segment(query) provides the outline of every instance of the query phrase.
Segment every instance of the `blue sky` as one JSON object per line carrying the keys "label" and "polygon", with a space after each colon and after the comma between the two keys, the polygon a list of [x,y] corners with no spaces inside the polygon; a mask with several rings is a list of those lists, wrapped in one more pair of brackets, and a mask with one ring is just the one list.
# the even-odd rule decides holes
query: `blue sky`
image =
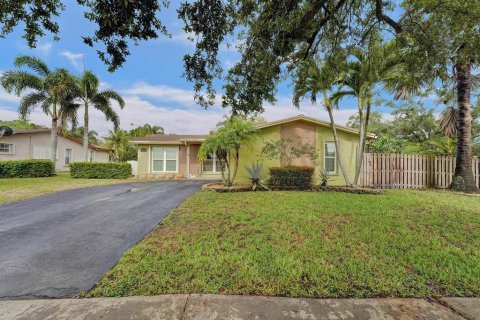
{"label": "blue sky", "polygon": [[[108,73],[106,66],[98,59],[95,49],[83,44],[81,36],[91,34],[95,26],[83,18],[83,8],[77,5],[75,0],[65,0],[66,10],[58,20],[61,30],[59,42],[53,42],[51,35],[41,38],[36,49],[29,49],[22,37],[21,27],[4,39],[0,39],[1,46],[0,57],[0,71],[13,68],[13,59],[20,54],[34,55],[45,60],[52,67],[64,67],[79,75],[83,69],[83,57],[85,57],[86,68],[96,73],[101,80],[104,87],[119,91],[126,100],[126,109],[118,110],[121,120],[121,127],[126,129],[147,123],[163,126],[167,133],[208,133],[227,111],[218,106],[206,110],[194,103],[192,87],[182,76],[183,70],[182,55],[193,51],[194,45],[187,39],[187,35],[181,30],[182,24],[177,17],[176,10],[181,2],[173,1],[168,9],[159,15],[171,34],[173,38],[162,37],[131,47],[131,53],[123,67],[114,73]],[[266,111],[263,116],[269,121],[299,114],[303,114],[326,120],[327,116],[321,106],[313,106],[306,102],[299,111],[291,104],[291,87],[286,82],[279,87],[277,98],[278,102],[274,106],[266,105]],[[0,88],[0,119],[12,120],[18,117],[16,112],[19,98],[8,94]],[[355,113],[356,100],[345,100],[335,115],[337,122],[345,124],[349,116]],[[104,135],[113,127],[97,112],[91,112],[91,128]],[[220,53],[220,60],[225,67],[231,66],[239,57],[234,48],[224,46]],[[29,120],[45,125],[49,124],[48,117],[39,111],[34,111]],[[388,117],[388,109],[378,108]]]}

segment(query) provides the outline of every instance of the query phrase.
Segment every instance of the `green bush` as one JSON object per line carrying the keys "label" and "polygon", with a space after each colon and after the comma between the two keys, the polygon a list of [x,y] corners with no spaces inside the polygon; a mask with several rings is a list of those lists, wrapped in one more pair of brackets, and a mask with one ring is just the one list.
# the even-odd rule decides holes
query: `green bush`
{"label": "green bush", "polygon": [[53,175],[55,171],[55,165],[53,161],[47,160],[10,160],[8,161],[0,161],[0,178],[22,178],[43,177],[47,177]]}
{"label": "green bush", "polygon": [[118,163],[82,162],[75,162],[70,164],[70,173],[72,178],[100,179],[122,179],[130,177],[132,173],[132,169],[130,163]]}
{"label": "green bush", "polygon": [[270,177],[268,181],[269,186],[274,189],[308,189],[312,187],[313,180],[314,174],[314,168],[312,167],[286,166],[288,167],[274,167],[270,168]]}

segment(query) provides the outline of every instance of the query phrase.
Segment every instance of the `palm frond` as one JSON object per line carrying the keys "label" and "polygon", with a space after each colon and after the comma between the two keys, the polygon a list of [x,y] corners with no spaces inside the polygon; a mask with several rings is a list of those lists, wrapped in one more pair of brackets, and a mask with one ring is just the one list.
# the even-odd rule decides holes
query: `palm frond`
{"label": "palm frond", "polygon": [[95,108],[100,111],[104,114],[107,121],[111,121],[114,125],[114,129],[118,129],[120,124],[120,120],[118,115],[112,107],[109,101],[102,98],[97,95],[95,98],[94,105]]}
{"label": "palm frond", "polygon": [[25,89],[43,90],[43,84],[42,80],[38,77],[27,72],[23,71],[16,71],[8,70],[4,71],[0,77],[0,83],[8,93],[15,92],[16,95],[20,95]]}
{"label": "palm frond", "polygon": [[17,67],[21,67],[26,66],[31,69],[38,73],[40,75],[44,77],[48,75],[50,71],[46,63],[40,59],[36,58],[36,57],[24,55],[19,55],[14,61],[14,65]]}
{"label": "palm frond", "polygon": [[[20,115],[22,118],[26,118],[34,108],[38,106],[43,105],[48,98],[43,92],[33,92],[26,95],[21,99],[18,111]],[[49,112],[45,112],[45,110],[43,110],[48,116]]]}
{"label": "palm frond", "polygon": [[122,97],[116,92],[112,90],[104,90],[100,92],[99,91],[98,95],[103,97],[108,100],[108,99],[116,101],[119,105],[122,110],[125,106],[125,103]]}
{"label": "palm frond", "polygon": [[441,112],[439,123],[440,127],[445,134],[446,135],[450,137],[456,136],[457,132],[457,111],[454,107],[450,107]]}

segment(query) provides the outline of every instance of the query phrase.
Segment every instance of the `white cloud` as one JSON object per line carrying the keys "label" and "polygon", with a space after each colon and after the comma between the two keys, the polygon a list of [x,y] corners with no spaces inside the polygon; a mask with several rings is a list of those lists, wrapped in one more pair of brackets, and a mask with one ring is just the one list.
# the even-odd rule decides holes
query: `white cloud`
{"label": "white cloud", "polygon": [[134,85],[132,89],[125,90],[125,94],[143,96],[154,98],[162,101],[174,102],[186,105],[194,105],[194,92],[190,90],[181,89],[165,85],[150,85],[144,82],[139,82]]}
{"label": "white cloud", "polygon": [[83,54],[79,53],[74,53],[70,51],[65,51],[61,52],[61,55],[68,59],[71,64],[78,70],[82,70],[83,66]]}
{"label": "white cloud", "polygon": [[[7,93],[4,89],[0,87],[0,101],[9,103],[13,104],[17,104],[20,102],[21,98],[13,94],[11,94]],[[1,71],[0,74],[1,76]]]}
{"label": "white cloud", "polygon": [[50,52],[52,47],[52,43],[50,42],[45,42],[47,43],[37,45],[35,49],[35,50],[39,51],[42,55],[46,56],[49,55]]}
{"label": "white cloud", "polygon": [[[125,91],[124,96],[126,106],[122,111],[118,106],[114,106],[120,117],[121,123],[121,128],[127,130],[147,123],[162,126],[167,133],[188,134],[205,134],[214,129],[216,125],[229,111],[218,106],[212,107],[206,110],[194,103],[192,91],[165,85],[150,85],[146,83],[137,83],[133,88]],[[306,103],[299,109],[295,108],[291,102],[291,97],[281,96],[275,105],[265,105],[265,111],[263,115],[268,122],[301,114],[328,121],[328,115],[322,105],[313,105]],[[112,123],[106,121],[102,113],[92,108],[90,112],[90,128],[97,131],[100,136],[105,136],[113,127]],[[356,113],[356,107],[344,105],[340,110],[334,110],[335,123],[346,124],[350,116]],[[38,109],[33,111],[29,117],[32,122],[48,126],[50,125],[50,119]],[[18,118],[17,112],[10,106],[4,106],[0,105],[0,119],[13,120]],[[0,100],[11,99],[18,101],[16,97],[11,97],[0,92]],[[79,114],[80,126],[84,111],[80,109]],[[154,101],[146,101],[145,97],[153,98]]]}

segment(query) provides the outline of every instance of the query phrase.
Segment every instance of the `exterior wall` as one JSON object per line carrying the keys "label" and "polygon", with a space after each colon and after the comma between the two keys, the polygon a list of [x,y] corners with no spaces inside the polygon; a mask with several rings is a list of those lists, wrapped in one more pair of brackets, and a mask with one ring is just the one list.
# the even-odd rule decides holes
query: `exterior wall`
{"label": "exterior wall", "polygon": [[198,152],[200,147],[199,143],[194,145],[189,145],[189,162],[190,160],[189,167],[190,175],[192,176],[199,177],[201,174],[201,165],[198,160]]}
{"label": "exterior wall", "polygon": [[[50,147],[51,143],[49,133],[39,133],[35,134],[20,134],[7,137],[0,137],[0,143],[11,143],[15,145],[14,154],[0,154],[0,160],[18,160],[33,159],[33,150],[34,146],[39,146]],[[83,146],[81,144],[62,136],[58,136],[58,149],[56,167],[56,171],[67,171],[70,169],[64,164],[65,154],[65,149],[72,149],[72,157],[71,162],[85,161],[84,160]],[[96,150],[95,153],[95,162],[109,162],[109,152]]]}
{"label": "exterior wall", "polygon": [[[269,141],[281,139],[281,125],[274,126],[262,129],[258,137],[250,142],[249,146],[247,145],[240,149],[239,157],[240,161],[237,175],[236,182],[241,183],[249,183],[248,177],[249,177],[248,171],[246,170],[245,166],[250,166],[254,162],[258,161],[263,162],[263,171],[264,179],[268,178],[268,167],[276,167],[280,166],[280,161],[267,159],[262,159],[260,153],[264,143]],[[231,156],[231,161],[233,160]]]}
{"label": "exterior wall", "polygon": [[[317,180],[320,173],[324,167],[324,143],[328,141],[334,141],[331,129],[332,128],[309,124],[300,120],[262,129],[258,138],[252,142],[251,148],[246,147],[240,151],[240,161],[237,179],[237,183],[248,183],[248,173],[245,167],[258,160],[263,162],[263,171],[264,179],[268,179],[268,168],[274,166],[281,166],[278,160],[261,159],[260,152],[265,142],[284,138],[289,138],[295,141],[307,142],[313,144],[316,148],[318,155],[315,176]],[[358,145],[358,135],[337,130],[340,146],[340,155],[349,177],[352,182],[355,171],[356,154]],[[337,163],[337,173],[331,176],[330,185],[345,185],[345,181]],[[292,164],[296,165],[314,165],[309,158],[305,159],[299,159]]]}
{"label": "exterior wall", "polygon": [[[317,144],[317,137],[316,126],[307,122],[301,121],[296,121],[294,122],[286,123],[281,125],[280,134],[282,139],[291,139],[295,143],[305,144],[307,143],[315,147]],[[315,166],[315,162],[310,159],[307,156],[303,156],[299,159],[295,159],[292,164],[296,166]],[[286,165],[283,162],[282,165]]]}
{"label": "exterior wall", "polygon": [[[357,155],[356,156],[358,145],[358,135],[352,134],[337,130],[337,134],[339,139],[340,151],[339,153],[350,181],[353,181],[355,170],[355,166]],[[316,171],[317,177],[319,172],[323,171],[324,165],[324,143],[327,142],[334,141],[333,134],[331,128],[317,126],[317,151],[319,154],[319,159],[317,169]],[[331,179],[327,184],[334,185],[345,185],[345,181],[337,162],[337,172],[335,175],[331,174]]]}
{"label": "exterior wall", "polygon": [[[184,145],[173,145],[138,145],[137,157],[138,165],[138,171],[137,176],[143,178],[157,178],[161,179],[186,178],[187,176],[187,147]],[[177,166],[177,172],[153,172],[151,163],[152,159],[152,147],[178,147]]]}
{"label": "exterior wall", "polygon": [[[315,165],[310,159],[306,158],[294,161],[294,165],[316,166],[316,179],[324,167],[324,142],[334,141],[331,128],[318,125],[314,125],[301,120],[282,124],[261,129],[259,136],[246,144],[241,148],[239,153],[240,159],[236,181],[239,183],[249,183],[248,173],[245,167],[250,166],[252,162],[260,161],[263,162],[263,171],[264,179],[268,179],[268,168],[281,165],[279,160],[262,159],[260,152],[265,142],[276,140],[283,138],[287,138],[304,143],[309,143],[315,146],[318,154],[318,158]],[[188,148],[183,145],[179,146],[179,156],[178,173],[174,174],[156,173],[155,174],[150,171],[151,163],[151,147],[154,145],[143,145],[139,146],[138,158],[138,177],[163,178],[187,178],[187,170],[189,169],[190,177],[201,179],[221,179],[221,174],[214,174],[202,173],[201,163],[197,159],[200,144],[191,144]],[[350,179],[352,181],[354,177],[357,147],[358,147],[358,135],[337,130],[340,142],[340,155]],[[337,174],[331,174],[330,185],[345,185],[345,181],[337,163]],[[230,161],[233,165],[233,156],[230,154]],[[187,159],[190,160],[187,166]]]}

